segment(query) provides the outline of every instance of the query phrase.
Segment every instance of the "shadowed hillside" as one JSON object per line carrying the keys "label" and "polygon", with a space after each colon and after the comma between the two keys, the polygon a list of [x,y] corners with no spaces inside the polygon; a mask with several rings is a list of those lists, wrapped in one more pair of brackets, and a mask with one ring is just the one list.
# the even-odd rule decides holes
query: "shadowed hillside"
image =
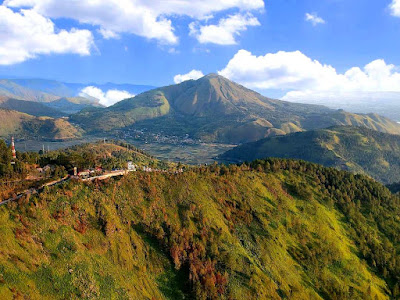
{"label": "shadowed hillside", "polygon": [[156,89],[139,95],[133,98],[122,101],[110,107],[102,109],[87,109],[73,116],[73,120],[92,132],[109,131],[114,129],[125,128],[135,125],[135,128],[144,128],[153,132],[163,131],[172,135],[181,135],[188,134],[194,137],[210,142],[239,143],[257,140],[266,137],[337,125],[344,125],[363,126],[385,132],[396,134],[400,133],[400,125],[377,115],[358,115],[329,109],[322,106],[299,104],[270,99],[215,74],[210,74],[196,81],[192,80],[179,84]]}
{"label": "shadowed hillside", "polygon": [[4,97],[0,97],[0,108],[8,109],[32,115],[33,116],[42,116],[55,117],[55,118],[64,116],[65,114],[58,110],[47,106],[45,104],[29,101],[20,100],[9,98]]}
{"label": "shadowed hillside", "polygon": [[103,106],[99,104],[97,100],[90,100],[86,98],[78,97],[70,97],[68,98],[64,97],[51,102],[46,103],[43,105],[45,105],[51,109],[53,109],[57,110],[61,112],[65,115],[68,115],[76,113],[86,108],[91,107],[101,107]]}
{"label": "shadowed hillside", "polygon": [[251,161],[258,158],[275,157],[301,159],[321,164],[326,166],[339,168],[369,175],[378,180],[385,183],[389,183],[400,181],[400,136],[387,134],[360,127],[333,127],[327,129],[304,132],[283,136],[267,138],[256,142],[241,145],[225,153],[219,157],[221,160],[230,162]]}

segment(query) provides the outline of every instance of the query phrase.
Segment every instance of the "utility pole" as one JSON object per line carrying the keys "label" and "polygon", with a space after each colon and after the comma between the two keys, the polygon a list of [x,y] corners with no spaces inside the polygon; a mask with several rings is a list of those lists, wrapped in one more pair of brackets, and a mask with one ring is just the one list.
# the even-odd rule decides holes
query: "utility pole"
{"label": "utility pole", "polygon": [[15,147],[14,136],[12,136],[11,141],[12,158],[13,159],[11,163],[13,165],[15,165],[16,157],[16,152]]}

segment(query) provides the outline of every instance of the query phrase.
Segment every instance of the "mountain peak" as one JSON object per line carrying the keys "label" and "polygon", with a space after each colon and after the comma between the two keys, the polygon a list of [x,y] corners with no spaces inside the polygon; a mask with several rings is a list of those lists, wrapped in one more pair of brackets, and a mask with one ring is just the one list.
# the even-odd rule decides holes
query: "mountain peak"
{"label": "mountain peak", "polygon": [[203,79],[207,79],[209,80],[214,79],[218,79],[226,81],[230,81],[230,80],[216,73],[211,73],[204,76],[205,77],[200,78],[200,80]]}
{"label": "mountain peak", "polygon": [[221,76],[216,73],[210,73],[206,75],[205,74],[204,78],[210,78],[223,77]]}

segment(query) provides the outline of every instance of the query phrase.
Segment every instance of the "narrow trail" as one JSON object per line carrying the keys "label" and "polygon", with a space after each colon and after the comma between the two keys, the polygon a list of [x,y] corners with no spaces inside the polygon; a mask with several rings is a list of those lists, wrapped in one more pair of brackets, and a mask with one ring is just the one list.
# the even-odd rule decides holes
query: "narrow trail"
{"label": "narrow trail", "polygon": [[26,195],[30,195],[37,194],[42,191],[45,187],[48,187],[56,185],[66,181],[70,179],[70,177],[68,176],[64,177],[64,178],[50,182],[44,184],[38,188],[37,189],[33,188],[23,191],[25,192],[20,193],[15,197],[0,202],[0,206],[4,205],[10,202],[18,200],[24,196]]}
{"label": "narrow trail", "polygon": [[[43,191],[45,187],[49,187],[57,185],[67,181],[73,178],[77,178],[77,177],[69,175],[59,180],[53,181],[45,184],[36,189],[32,188],[20,193],[16,196],[12,198],[0,202],[0,206],[2,206],[10,202],[16,201],[23,197],[23,196],[37,194]],[[103,180],[114,177],[127,175],[128,174],[135,171],[124,170],[120,170],[122,171],[113,171],[109,173],[101,175],[83,179],[79,179],[84,182],[85,182],[97,180]],[[146,171],[149,172],[160,172],[156,170],[152,171]]]}

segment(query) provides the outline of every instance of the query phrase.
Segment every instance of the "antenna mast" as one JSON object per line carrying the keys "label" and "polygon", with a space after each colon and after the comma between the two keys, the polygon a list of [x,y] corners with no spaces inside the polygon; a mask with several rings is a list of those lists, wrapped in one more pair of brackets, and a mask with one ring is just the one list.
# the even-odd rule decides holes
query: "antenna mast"
{"label": "antenna mast", "polygon": [[16,155],[15,145],[14,136],[12,136],[11,141],[12,158],[13,159],[11,163],[11,164],[15,165]]}

